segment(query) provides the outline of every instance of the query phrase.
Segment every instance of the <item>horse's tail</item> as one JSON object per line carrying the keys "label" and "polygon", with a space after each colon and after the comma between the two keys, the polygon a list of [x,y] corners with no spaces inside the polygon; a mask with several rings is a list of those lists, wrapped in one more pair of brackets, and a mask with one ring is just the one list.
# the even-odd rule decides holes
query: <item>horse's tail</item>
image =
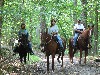
{"label": "horse's tail", "polygon": [[73,46],[72,42],[73,44],[72,39],[71,37],[69,40],[69,56],[71,60],[73,56]]}
{"label": "horse's tail", "polygon": [[64,38],[62,38],[64,47],[65,50],[66,48],[66,39]]}

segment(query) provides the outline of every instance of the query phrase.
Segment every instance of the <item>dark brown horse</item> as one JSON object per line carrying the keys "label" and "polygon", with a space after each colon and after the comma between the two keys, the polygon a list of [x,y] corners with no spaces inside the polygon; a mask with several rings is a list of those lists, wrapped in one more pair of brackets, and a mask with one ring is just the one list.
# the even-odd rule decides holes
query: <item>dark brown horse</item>
{"label": "dark brown horse", "polygon": [[[14,49],[14,53],[18,53],[20,57],[20,60],[21,64],[24,58],[24,63],[26,63],[27,52],[29,56],[29,54],[28,41],[26,37],[26,35],[22,34],[22,35],[19,39],[19,45],[15,47],[17,48]],[[29,57],[28,55],[28,59],[29,61]]]}
{"label": "dark brown horse", "polygon": [[47,57],[47,71],[49,71],[49,56],[52,55],[52,69],[54,72],[54,59],[56,54],[58,54],[59,55],[57,59],[60,64],[60,60],[59,59],[62,54],[61,61],[62,59],[62,65],[61,65],[63,68],[63,60],[64,52],[66,48],[66,40],[65,39],[61,39],[63,40],[63,44],[64,48],[62,51],[59,51],[59,47],[57,43],[55,41],[52,36],[51,36],[45,32],[43,34],[42,32],[41,39],[41,45],[43,48],[43,52],[45,52]]}
{"label": "dark brown horse", "polygon": [[76,47],[74,49],[73,46],[73,38],[70,38],[69,41],[69,55],[71,63],[73,63],[73,59],[74,55],[78,49],[80,52],[80,62],[79,62],[81,65],[82,52],[83,51],[85,51],[85,58],[84,62],[86,65],[86,56],[88,55],[88,51],[89,47],[88,47],[90,44],[90,39],[91,33],[94,27],[95,26],[91,26],[90,28],[90,26],[82,32],[83,33],[79,35]]}

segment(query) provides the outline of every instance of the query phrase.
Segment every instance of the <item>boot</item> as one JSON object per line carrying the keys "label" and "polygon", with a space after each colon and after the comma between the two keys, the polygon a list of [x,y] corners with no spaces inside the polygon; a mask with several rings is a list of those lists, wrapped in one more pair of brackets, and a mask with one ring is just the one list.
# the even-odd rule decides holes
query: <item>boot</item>
{"label": "boot", "polygon": [[64,49],[61,45],[60,50],[61,53]]}
{"label": "boot", "polygon": [[30,49],[30,55],[34,55],[34,51],[33,53],[32,49]]}
{"label": "boot", "polygon": [[30,55],[34,55],[34,52],[32,51],[31,50]]}

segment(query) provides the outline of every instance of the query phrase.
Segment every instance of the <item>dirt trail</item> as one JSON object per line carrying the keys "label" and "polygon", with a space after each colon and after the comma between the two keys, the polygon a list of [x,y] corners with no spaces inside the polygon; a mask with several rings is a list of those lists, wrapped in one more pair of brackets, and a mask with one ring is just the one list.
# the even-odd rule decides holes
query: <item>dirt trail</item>
{"label": "dirt trail", "polygon": [[[45,57],[45,55],[39,51],[36,51],[35,54],[39,56],[42,60],[38,62],[29,63],[25,65],[26,64],[21,64],[19,61],[19,59],[17,59],[12,62],[7,66],[12,67],[13,68],[9,71],[10,70],[6,71],[3,71],[3,74],[8,75],[6,74],[11,75],[100,75],[100,62],[96,63],[95,63],[93,59],[88,60],[86,66],[83,62],[83,58],[82,60],[82,64],[80,65],[78,61],[79,61],[79,58],[75,58],[74,56],[74,64],[71,64],[69,60],[69,58],[66,54],[63,59],[64,59],[64,65],[62,69],[61,64],[59,64],[57,60],[57,56],[56,54],[55,59],[54,63],[55,62],[54,66],[55,70],[56,71],[52,72],[51,67],[51,55],[50,58],[50,70],[49,72],[45,71],[47,70],[47,65]],[[4,65],[6,66],[8,65]]]}

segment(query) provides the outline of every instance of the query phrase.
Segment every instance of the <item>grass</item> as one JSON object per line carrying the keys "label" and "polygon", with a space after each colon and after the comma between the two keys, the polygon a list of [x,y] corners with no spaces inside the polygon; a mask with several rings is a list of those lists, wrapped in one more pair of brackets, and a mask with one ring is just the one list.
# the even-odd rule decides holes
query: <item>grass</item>
{"label": "grass", "polygon": [[30,64],[34,62],[38,62],[42,60],[41,58],[35,55],[29,55],[29,62],[27,63],[31,63]]}

